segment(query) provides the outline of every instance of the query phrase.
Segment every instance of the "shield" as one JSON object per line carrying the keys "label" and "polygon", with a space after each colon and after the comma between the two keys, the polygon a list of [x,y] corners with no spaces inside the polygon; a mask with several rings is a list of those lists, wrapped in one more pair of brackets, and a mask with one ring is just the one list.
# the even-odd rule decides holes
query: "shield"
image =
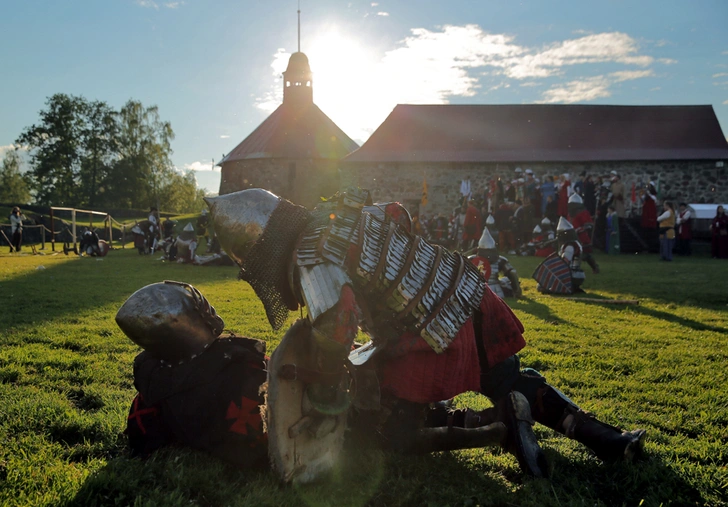
{"label": "shield", "polygon": [[337,462],[343,445],[346,422],[346,411],[337,415],[322,415],[313,409],[306,394],[307,382],[315,372],[315,348],[310,325],[307,321],[299,320],[289,330],[271,356],[268,369],[268,381],[265,414],[269,445],[269,456],[272,467],[283,482],[301,484],[315,481],[333,468]]}
{"label": "shield", "polygon": [[491,275],[491,267],[490,263],[486,257],[478,256],[477,255],[469,258],[469,259],[476,267],[486,280],[489,280]]}
{"label": "shield", "polygon": [[105,241],[103,240],[99,240],[98,245],[99,247],[98,256],[102,257],[106,256],[110,249],[110,248],[109,244]]}
{"label": "shield", "polygon": [[532,276],[539,284],[542,289],[546,292],[560,294],[569,294],[573,293],[573,288],[571,271],[567,262],[555,253],[548,257],[537,267]]}

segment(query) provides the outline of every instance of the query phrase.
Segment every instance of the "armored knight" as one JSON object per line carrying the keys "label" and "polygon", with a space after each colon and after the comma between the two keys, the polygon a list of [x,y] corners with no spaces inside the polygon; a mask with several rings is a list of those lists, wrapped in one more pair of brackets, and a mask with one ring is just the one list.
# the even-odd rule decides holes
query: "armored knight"
{"label": "armored knight", "polygon": [[[288,311],[307,306],[311,340],[282,341],[271,359],[268,376],[268,407],[269,450],[272,463],[284,481],[312,481],[335,464],[337,452],[330,448],[311,452],[310,439],[303,446],[295,439],[335,434],[346,423],[341,417],[349,407],[348,396],[352,389],[348,366],[371,365],[381,391],[382,406],[389,396],[415,404],[427,404],[468,391],[479,391],[489,396],[500,409],[484,414],[479,424],[491,424],[494,417],[508,428],[502,445],[515,454],[524,472],[541,477],[547,475],[545,461],[531,428],[534,419],[588,445],[604,460],[630,459],[640,447],[645,431],[624,432],[592,419],[534,371],[521,371],[517,352],[525,346],[522,325],[501,298],[496,297],[474,265],[461,256],[409,233],[386,214],[382,220],[368,211],[371,204],[368,192],[354,189],[323,203],[312,212],[261,189],[249,189],[206,200],[222,247],[241,268],[240,277],[248,282],[262,301],[273,329],[279,329],[288,318]],[[370,335],[373,341],[349,353],[360,328]]]}
{"label": "armored knight", "polygon": [[[495,294],[502,298],[507,297],[513,297],[520,298],[522,295],[519,279],[515,269],[510,263],[506,257],[499,255],[496,246],[495,241],[489,231],[488,227],[485,227],[479,241],[476,254],[469,258],[478,269],[486,280],[489,287]],[[502,272],[503,276],[499,276]]]}
{"label": "armored knight", "polygon": [[599,273],[599,267],[592,255],[593,248],[592,245],[592,237],[594,225],[593,219],[591,215],[584,205],[582,197],[579,194],[575,193],[570,196],[568,203],[569,220],[572,226],[577,229],[578,238],[582,248],[582,259],[592,268],[592,272],[596,274]]}

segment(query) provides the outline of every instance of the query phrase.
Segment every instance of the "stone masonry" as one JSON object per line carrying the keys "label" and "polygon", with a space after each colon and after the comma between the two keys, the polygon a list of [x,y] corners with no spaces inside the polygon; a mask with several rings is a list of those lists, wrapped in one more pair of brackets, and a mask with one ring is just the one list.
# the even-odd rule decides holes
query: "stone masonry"
{"label": "stone masonry", "polygon": [[610,171],[617,170],[627,190],[626,198],[629,202],[632,184],[639,186],[650,181],[659,182],[662,199],[692,203],[728,203],[728,182],[725,165],[720,161],[706,160],[702,161],[635,161],[613,162],[557,163],[511,163],[507,164],[479,163],[341,163],[341,184],[343,189],[354,184],[371,190],[375,202],[400,201],[415,212],[422,195],[423,180],[426,176],[428,188],[428,206],[419,206],[419,212],[430,216],[437,213],[450,213],[460,200],[460,181],[469,175],[473,191],[486,187],[493,176],[498,176],[504,181],[513,180],[515,167],[532,168],[535,176],[543,181],[545,175],[552,175],[556,182],[561,173],[570,173],[573,184],[581,172],[585,171],[594,177],[600,176],[607,181]]}

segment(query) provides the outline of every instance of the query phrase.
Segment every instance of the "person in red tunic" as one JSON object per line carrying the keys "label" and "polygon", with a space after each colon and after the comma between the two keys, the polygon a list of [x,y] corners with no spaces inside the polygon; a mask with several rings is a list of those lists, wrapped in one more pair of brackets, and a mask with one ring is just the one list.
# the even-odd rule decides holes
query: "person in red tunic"
{"label": "person in red tunic", "polygon": [[691,213],[684,202],[679,204],[679,212],[676,220],[677,226],[677,241],[676,250],[679,255],[691,255],[691,241],[692,237],[691,224]]}
{"label": "person in red tunic", "polygon": [[569,215],[568,219],[575,229],[579,230],[578,237],[582,247],[582,258],[592,269],[594,274],[598,274],[600,270],[598,265],[592,254],[593,250],[592,241],[592,236],[594,225],[594,221],[589,212],[584,205],[581,197],[575,193],[569,198],[568,205]]}
{"label": "person in red tunic", "polygon": [[569,173],[565,173],[561,176],[561,180],[559,186],[557,206],[558,206],[558,216],[568,217],[568,200],[570,196],[571,185]]}
{"label": "person in red tunic", "polygon": [[728,258],[728,217],[725,213],[724,207],[722,205],[717,207],[716,215],[712,220],[710,226],[712,233],[712,243],[711,254],[713,258]]}
{"label": "person in red tunic", "polygon": [[467,207],[463,227],[463,249],[466,250],[472,248],[473,244],[477,241],[482,230],[482,222],[480,214],[474,200],[470,200]]}
{"label": "person in red tunic", "polygon": [[657,225],[656,190],[653,182],[650,182],[641,198],[643,202],[641,221],[641,225],[643,229],[655,229]]}

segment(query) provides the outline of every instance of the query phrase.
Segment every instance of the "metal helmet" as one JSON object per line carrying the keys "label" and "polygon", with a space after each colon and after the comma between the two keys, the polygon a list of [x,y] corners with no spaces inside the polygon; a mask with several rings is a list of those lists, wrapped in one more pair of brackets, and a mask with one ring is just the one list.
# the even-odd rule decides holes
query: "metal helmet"
{"label": "metal helmet", "polygon": [[548,217],[544,217],[541,221],[541,225],[545,227],[549,227],[551,226],[551,222],[549,218]]}
{"label": "metal helmet", "polygon": [[204,199],[210,209],[212,226],[219,240],[221,246],[225,251],[238,265],[242,265],[246,255],[262,234],[273,212],[280,202],[281,198],[266,190],[257,188],[252,188],[220,196]]}
{"label": "metal helmet", "polygon": [[115,320],[123,332],[135,343],[153,355],[168,363],[177,364],[193,358],[203,352],[220,334],[224,327],[224,321],[216,314],[215,310],[198,290],[188,283],[170,281],[148,285],[132,294],[118,311]]}
{"label": "metal helmet", "polygon": [[480,239],[478,243],[477,252],[479,256],[487,258],[489,262],[493,263],[497,261],[498,255],[496,243],[487,226],[484,229]]}
{"label": "metal helmet", "polygon": [[536,225],[533,230],[532,233],[533,235],[537,235],[542,233],[542,230],[540,226],[538,225]]}
{"label": "metal helmet", "polygon": [[574,193],[569,197],[567,205],[568,213],[570,217],[574,217],[586,208],[583,203],[583,199],[581,197],[578,193]]}
{"label": "metal helmet", "polygon": [[568,200],[568,204],[583,204],[583,200],[581,196],[577,193],[573,193],[569,198]]}
{"label": "metal helmet", "polygon": [[495,224],[495,220],[493,214],[490,214],[486,220],[485,222],[487,226],[494,226]]}
{"label": "metal helmet", "polygon": [[559,220],[556,231],[559,242],[564,242],[573,240],[577,239],[575,230],[573,226],[566,218],[562,216]]}

